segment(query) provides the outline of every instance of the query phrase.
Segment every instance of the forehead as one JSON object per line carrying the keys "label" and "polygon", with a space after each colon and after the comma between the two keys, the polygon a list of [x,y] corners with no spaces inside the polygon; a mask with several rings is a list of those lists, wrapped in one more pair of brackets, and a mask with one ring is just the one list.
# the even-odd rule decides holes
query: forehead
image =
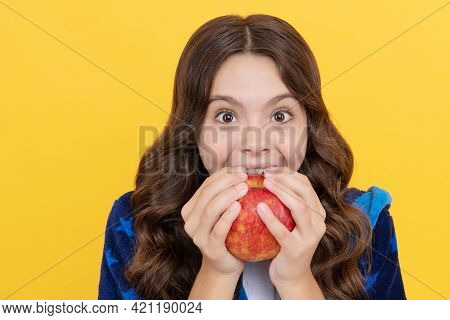
{"label": "forehead", "polygon": [[289,93],[289,91],[283,82],[279,73],[276,63],[269,57],[246,54],[236,54],[227,58],[217,71],[214,77],[210,92],[210,99],[214,96],[230,96],[245,105],[259,104],[260,105],[265,104],[271,99],[280,94]]}

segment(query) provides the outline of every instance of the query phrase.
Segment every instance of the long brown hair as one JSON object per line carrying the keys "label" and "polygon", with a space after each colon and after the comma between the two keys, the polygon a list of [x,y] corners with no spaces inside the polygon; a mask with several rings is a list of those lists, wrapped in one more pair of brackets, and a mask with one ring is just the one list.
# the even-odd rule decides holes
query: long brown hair
{"label": "long brown hair", "polygon": [[[370,251],[372,233],[369,222],[365,214],[344,201],[344,194],[353,172],[353,155],[349,146],[332,122],[321,95],[321,84],[318,67],[312,52],[302,36],[288,23],[274,16],[256,14],[243,17],[236,15],[220,16],[205,23],[190,38],[181,55],[176,71],[171,115],[162,133],[146,150],[142,156],[135,180],[136,186],[131,198],[131,208],[135,215],[134,224],[136,244],[133,256],[125,271],[125,277],[135,288],[137,293],[147,299],[187,299],[201,265],[202,254],[185,231],[180,211],[183,206],[200,186],[208,174],[201,160],[197,146],[198,134],[206,113],[213,76],[221,64],[230,55],[240,53],[262,55],[272,58],[278,66],[281,77],[286,86],[302,103],[306,110],[308,139],[305,157],[299,171],[309,178],[327,213],[325,234],[318,245],[311,264],[313,274],[326,297],[330,299],[354,299],[367,296],[364,287],[364,276],[370,269],[371,258]],[[364,275],[360,270],[358,262],[361,257],[366,261]]]}

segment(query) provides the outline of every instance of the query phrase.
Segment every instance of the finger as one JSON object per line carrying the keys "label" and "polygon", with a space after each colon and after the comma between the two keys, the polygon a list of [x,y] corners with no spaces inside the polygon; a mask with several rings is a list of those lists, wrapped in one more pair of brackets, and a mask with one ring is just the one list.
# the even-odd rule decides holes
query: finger
{"label": "finger", "polygon": [[286,166],[282,166],[278,167],[269,167],[264,169],[264,174],[269,173],[273,173],[271,174],[278,173],[289,173],[293,172],[293,170]]}
{"label": "finger", "polygon": [[281,246],[287,248],[290,244],[292,239],[292,235],[290,231],[286,228],[284,224],[281,223],[271,210],[265,203],[262,202],[257,205],[257,211],[260,217],[268,229],[280,245]]}
{"label": "finger", "polygon": [[242,167],[223,167],[205,179],[205,180],[202,184],[196,191],[189,201],[187,202],[183,208],[183,210],[182,214],[183,218],[187,218],[193,207],[199,195],[203,189],[213,181],[221,176],[226,173],[239,172],[245,172],[245,169]]}
{"label": "finger", "polygon": [[223,167],[207,178],[203,183],[196,191],[189,201],[184,205],[181,213],[184,220],[186,221],[189,217],[195,204],[197,201],[199,196],[203,189],[209,185],[216,180],[227,174],[236,174],[245,173],[245,175],[242,175],[243,179],[247,177],[246,174],[245,168],[241,167]]}
{"label": "finger", "polygon": [[201,228],[202,228],[199,232],[205,235],[209,235],[213,228],[224,212],[233,202],[243,197],[248,192],[249,188],[248,184],[245,181],[239,184],[228,188],[223,192],[214,197],[208,206],[201,218]]}
{"label": "finger", "polygon": [[326,217],[326,212],[323,210],[317,210],[322,206],[320,201],[307,176],[301,174],[297,172],[290,172],[288,173],[284,172],[275,174],[269,173],[265,174],[265,178],[283,187],[283,189],[298,196],[306,204],[315,204],[315,206],[309,205],[310,209],[314,213],[319,215],[323,221]]}
{"label": "finger", "polygon": [[246,170],[245,168],[241,166],[236,167],[232,167],[226,166],[228,167],[224,167],[218,170],[211,175],[205,180],[204,185],[206,186],[210,183],[214,181],[220,177],[227,174],[244,173],[246,174]]}
{"label": "finger", "polygon": [[212,246],[218,248],[225,245],[225,241],[233,222],[237,218],[239,214],[241,209],[241,205],[238,201],[234,201],[226,210],[214,226],[210,234],[209,240]]}
{"label": "finger", "polygon": [[306,176],[294,171],[289,169],[285,169],[285,170],[277,172],[278,171],[265,171],[264,174],[265,178],[275,180],[273,181],[278,181],[284,184],[291,189],[300,196],[304,195],[302,188],[299,188],[299,184],[306,189],[309,185],[309,181]]}
{"label": "finger", "polygon": [[317,235],[319,240],[322,238],[326,231],[326,224],[324,220],[322,220],[322,217],[317,216],[319,215],[312,214],[311,218],[313,227]]}
{"label": "finger", "polygon": [[293,218],[296,224],[296,228],[298,228],[304,236],[308,236],[312,233],[313,228],[310,215],[308,206],[305,204],[303,200],[298,197],[294,194],[285,190],[282,186],[269,180],[270,179],[264,179],[264,185],[267,189],[278,197],[290,210]]}
{"label": "finger", "polygon": [[[306,176],[299,173],[299,172],[295,171],[288,167],[270,167],[265,169],[264,176],[265,178],[270,179],[281,184],[283,184],[293,192],[303,199],[306,193],[301,191],[305,190],[309,190],[307,188],[309,185],[309,181]],[[299,185],[305,187],[303,188],[299,188]],[[315,195],[311,194],[312,198]]]}
{"label": "finger", "polygon": [[218,194],[223,193],[226,188],[233,186],[246,181],[245,177],[235,173],[231,173],[229,174],[224,174],[220,179],[216,179],[213,181],[201,191],[195,204],[191,211],[188,215],[187,221],[185,225],[185,229],[192,231],[197,229],[202,217],[209,206],[213,204],[213,200]]}
{"label": "finger", "polygon": [[194,207],[197,208],[193,210],[193,214],[202,213],[208,204],[209,206],[211,202],[219,193],[223,193],[225,189],[229,187],[234,186],[247,180],[247,174],[228,173],[230,174],[225,174],[211,182],[206,186],[203,189],[200,193]]}

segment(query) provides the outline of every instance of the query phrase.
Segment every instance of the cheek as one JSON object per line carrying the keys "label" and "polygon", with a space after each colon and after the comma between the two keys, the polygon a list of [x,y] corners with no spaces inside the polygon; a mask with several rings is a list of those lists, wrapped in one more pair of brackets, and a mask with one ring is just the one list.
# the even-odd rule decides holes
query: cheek
{"label": "cheek", "polygon": [[222,132],[219,130],[209,130],[208,132],[202,133],[201,138],[198,145],[201,157],[204,165],[207,170],[211,173],[216,171],[221,168],[231,152],[233,144],[233,142],[230,138],[226,132]]}
{"label": "cheek", "polygon": [[295,135],[295,149],[294,153],[295,159],[295,169],[299,169],[305,158],[306,154],[307,145],[308,139],[308,128],[306,116],[300,120],[299,121],[296,127],[297,129]]}
{"label": "cheek", "polygon": [[305,157],[306,152],[307,140],[307,136],[300,131],[296,129],[290,132],[286,131],[282,139],[274,141],[275,147],[282,155],[287,162],[289,167],[296,170],[300,167]]}

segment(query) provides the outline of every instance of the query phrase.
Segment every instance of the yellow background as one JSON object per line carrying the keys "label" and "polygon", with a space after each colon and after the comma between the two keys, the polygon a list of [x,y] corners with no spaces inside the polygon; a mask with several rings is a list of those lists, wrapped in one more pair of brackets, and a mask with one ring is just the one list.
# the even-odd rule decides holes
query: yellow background
{"label": "yellow background", "polygon": [[396,227],[400,259],[407,296],[411,299],[441,299],[450,296],[449,214],[450,110],[449,106],[450,8],[444,1],[245,1],[193,1],[176,3],[169,1],[0,1],[0,72],[1,202],[2,226],[0,250],[2,256],[0,298],[17,299],[96,299],[106,220],[114,199],[133,188],[133,181],[141,151],[139,140],[139,126],[163,126],[170,110],[175,69],[181,52],[191,34],[204,22],[220,15],[262,13],[278,16],[292,24],[309,43],[317,59],[323,80],[325,101],[337,125],[351,145],[356,159],[356,166],[351,185],[363,189],[376,185],[389,191],[393,199],[391,211]]}

